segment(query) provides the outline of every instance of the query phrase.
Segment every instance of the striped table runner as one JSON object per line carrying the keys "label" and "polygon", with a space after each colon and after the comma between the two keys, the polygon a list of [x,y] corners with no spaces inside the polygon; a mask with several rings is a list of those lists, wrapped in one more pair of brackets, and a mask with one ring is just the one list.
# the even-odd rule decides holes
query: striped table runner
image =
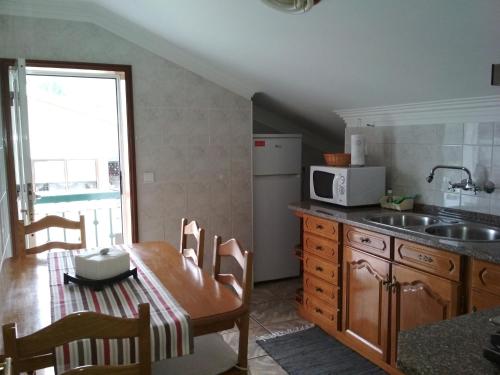
{"label": "striped table runner", "polygon": [[[193,350],[193,337],[190,318],[146,265],[131,253],[131,268],[137,267],[138,273],[138,281],[131,277],[118,283],[106,287],[101,291],[97,291],[70,283],[65,285],[63,281],[63,273],[74,274],[74,256],[84,250],[73,251],[51,252],[48,256],[48,263],[50,275],[51,309],[52,323],[69,314],[77,311],[88,310],[119,317],[137,317],[138,313],[137,309],[138,303],[150,303],[151,325],[151,345],[152,361],[158,361],[169,358],[191,354]],[[83,340],[75,342],[56,348],[56,372],[60,373],[74,367],[92,364],[109,365],[134,363],[138,357],[136,350],[138,343],[137,338],[133,340],[128,339],[110,340]],[[127,246],[116,246],[127,252]]]}

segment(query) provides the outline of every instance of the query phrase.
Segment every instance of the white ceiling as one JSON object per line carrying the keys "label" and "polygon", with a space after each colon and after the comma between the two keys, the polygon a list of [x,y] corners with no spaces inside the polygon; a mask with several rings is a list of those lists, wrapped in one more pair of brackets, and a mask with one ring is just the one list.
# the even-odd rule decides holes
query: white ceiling
{"label": "white ceiling", "polygon": [[500,63],[500,0],[323,0],[308,13],[300,15],[283,14],[268,7],[258,0],[84,0],[98,5],[154,33],[188,53],[200,62],[204,62],[222,72],[216,81],[223,84],[226,76],[228,87],[244,95],[259,92],[271,103],[289,110],[343,137],[343,125],[332,111],[338,109],[378,106],[434,100],[494,95],[500,94],[500,88],[490,86],[491,63]]}

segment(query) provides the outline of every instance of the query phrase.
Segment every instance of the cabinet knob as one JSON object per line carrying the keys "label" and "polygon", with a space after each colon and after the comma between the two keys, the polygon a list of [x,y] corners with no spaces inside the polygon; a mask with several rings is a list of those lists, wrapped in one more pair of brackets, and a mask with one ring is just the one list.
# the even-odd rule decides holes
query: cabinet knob
{"label": "cabinet knob", "polygon": [[324,228],[323,225],[319,224],[316,224],[316,229],[322,230]]}
{"label": "cabinet knob", "polygon": [[318,245],[318,246],[315,247],[316,250],[321,251],[323,250],[323,247]]}
{"label": "cabinet knob", "polygon": [[315,312],[321,314],[323,314],[323,311],[319,308],[315,308]]}
{"label": "cabinet knob", "polygon": [[366,237],[361,237],[360,239],[362,243],[369,243],[371,242],[370,238]]}
{"label": "cabinet knob", "polygon": [[316,266],[315,270],[321,272],[323,272],[323,268],[319,266]]}
{"label": "cabinet knob", "polygon": [[323,293],[323,289],[319,287],[317,287],[315,288],[316,292]]}

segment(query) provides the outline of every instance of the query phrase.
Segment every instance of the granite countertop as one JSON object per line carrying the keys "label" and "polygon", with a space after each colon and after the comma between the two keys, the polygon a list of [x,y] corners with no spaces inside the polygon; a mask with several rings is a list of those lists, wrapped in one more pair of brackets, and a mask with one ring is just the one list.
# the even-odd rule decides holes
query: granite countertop
{"label": "granite countertop", "polygon": [[381,214],[388,214],[397,212],[377,207],[371,207],[349,208],[311,201],[304,201],[290,204],[289,209],[301,212],[355,226],[360,228],[410,241],[424,245],[445,250],[478,259],[496,263],[500,263],[500,242],[470,242],[458,241],[436,237],[425,233],[411,231],[403,228],[389,227],[385,225],[368,222],[365,218],[369,216],[373,216]]}
{"label": "granite countertop", "polygon": [[485,359],[482,354],[483,348],[490,347],[489,336],[500,329],[489,322],[489,318],[500,315],[500,308],[472,313],[452,319],[406,331],[400,332],[398,340],[398,368],[407,375],[462,375],[469,374],[480,375],[500,374],[500,366]]}

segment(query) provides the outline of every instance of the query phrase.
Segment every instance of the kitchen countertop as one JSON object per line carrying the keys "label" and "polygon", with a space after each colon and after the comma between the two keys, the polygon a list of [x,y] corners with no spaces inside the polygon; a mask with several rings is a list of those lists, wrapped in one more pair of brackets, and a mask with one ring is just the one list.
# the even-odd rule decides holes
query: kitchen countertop
{"label": "kitchen countertop", "polygon": [[500,374],[500,366],[485,359],[482,354],[483,348],[489,347],[489,336],[500,329],[489,322],[489,318],[500,315],[500,308],[467,314],[452,319],[406,331],[400,332],[398,342],[398,368],[407,375],[463,375],[467,374],[480,375]]}
{"label": "kitchen countertop", "polygon": [[301,201],[303,202],[293,203],[288,206],[291,210],[297,211],[355,226],[360,228],[414,242],[420,244],[441,249],[482,260],[496,263],[500,263],[500,242],[468,242],[445,239],[428,234],[395,227],[389,227],[385,225],[369,222],[364,217],[385,214],[396,213],[397,211],[383,209],[377,206],[349,208],[312,201]]}

